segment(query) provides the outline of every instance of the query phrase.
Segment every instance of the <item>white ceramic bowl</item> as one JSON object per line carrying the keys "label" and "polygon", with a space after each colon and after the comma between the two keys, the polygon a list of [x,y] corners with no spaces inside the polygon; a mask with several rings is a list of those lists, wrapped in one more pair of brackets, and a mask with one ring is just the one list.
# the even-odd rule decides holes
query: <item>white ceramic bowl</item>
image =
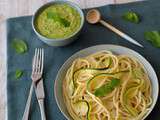
{"label": "white ceramic bowl", "polygon": [[150,78],[152,86],[152,96],[153,102],[148,113],[144,116],[143,120],[148,116],[153,109],[155,105],[158,98],[159,87],[158,80],[158,79],[154,70],[150,63],[142,56],[138,53],[128,48],[120,46],[114,45],[99,45],[91,47],[82,50],[78,52],[73,55],[63,64],[58,73],[56,78],[54,88],[55,98],[57,103],[60,110],[63,114],[68,120],[72,120],[72,119],[68,112],[66,108],[66,106],[63,99],[62,90],[62,82],[65,76],[67,70],[71,65],[74,60],[79,57],[84,57],[89,55],[90,54],[103,50],[107,50],[111,51],[116,54],[125,54],[137,58],[139,62],[141,62],[144,66]]}

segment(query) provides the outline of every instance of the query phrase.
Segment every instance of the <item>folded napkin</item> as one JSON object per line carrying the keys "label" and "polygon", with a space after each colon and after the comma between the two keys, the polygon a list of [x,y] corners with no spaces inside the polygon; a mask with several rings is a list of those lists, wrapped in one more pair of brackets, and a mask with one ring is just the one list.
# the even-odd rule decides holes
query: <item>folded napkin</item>
{"label": "folded napkin", "polygon": [[[69,45],[64,47],[50,47],[45,44],[39,40],[32,29],[31,24],[31,16],[15,18],[7,19],[7,43],[8,65],[8,72],[7,76],[8,78],[7,82],[8,110],[8,120],[21,120],[23,114],[31,83],[30,74],[31,76],[31,63],[35,47],[43,47],[45,50],[44,78],[44,86],[46,95],[45,104],[47,120],[65,120],[65,117],[61,113],[56,104],[54,96],[54,81],[58,71],[61,66],[71,55],[80,50],[87,47],[100,44],[113,44],[125,46],[130,48],[138,52],[146,58],[153,66],[156,72],[160,73],[160,49],[154,47],[149,43],[145,41],[144,36],[144,31],[155,30],[160,30],[160,0],[154,0],[150,1],[140,2],[118,5],[109,5],[98,8],[102,14],[103,18],[104,19],[110,22],[115,26],[131,36],[145,47],[141,48],[130,43],[104,27],[100,25],[91,25],[85,22],[84,27],[79,37],[76,41]],[[28,52],[23,55],[16,54],[14,50],[11,46],[11,43],[14,38],[18,38],[23,39],[27,42],[29,48]],[[124,21],[121,17],[123,13],[130,10],[135,11],[141,15],[141,23],[135,24]],[[35,93],[33,96],[31,107],[31,120],[41,120],[39,107],[36,100]],[[160,102],[160,98],[157,102],[156,106],[152,112],[148,117],[147,120],[160,120],[159,114]],[[14,75],[16,69],[21,69],[24,71],[24,75],[18,80],[15,80]],[[88,9],[84,10],[85,14]],[[160,79],[160,74],[157,75]]]}

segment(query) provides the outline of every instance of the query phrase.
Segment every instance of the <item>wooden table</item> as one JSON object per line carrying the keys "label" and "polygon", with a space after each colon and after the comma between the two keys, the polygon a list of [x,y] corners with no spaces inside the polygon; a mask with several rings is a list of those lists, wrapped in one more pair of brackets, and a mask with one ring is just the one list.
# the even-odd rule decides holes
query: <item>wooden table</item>
{"label": "wooden table", "polygon": [[[38,7],[51,0],[1,0],[0,3],[0,120],[6,120],[7,118],[7,105],[6,85],[6,78],[7,74],[6,67],[6,60],[7,62],[6,55],[6,31],[5,20],[10,17],[14,17],[28,15],[32,15]],[[76,3],[82,8],[86,8],[99,6],[109,4],[115,4],[128,2],[139,1],[137,0],[69,0]]]}

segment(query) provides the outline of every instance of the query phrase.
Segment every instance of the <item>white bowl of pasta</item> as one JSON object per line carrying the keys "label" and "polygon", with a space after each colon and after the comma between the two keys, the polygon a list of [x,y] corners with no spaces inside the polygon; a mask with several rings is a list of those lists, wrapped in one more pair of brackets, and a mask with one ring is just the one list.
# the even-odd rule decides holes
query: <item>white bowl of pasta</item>
{"label": "white bowl of pasta", "polygon": [[149,114],[153,109],[157,101],[159,88],[158,83],[158,79],[154,70],[148,61],[138,53],[128,48],[120,46],[114,45],[99,45],[91,47],[81,50],[73,55],[63,64],[58,73],[55,81],[54,88],[55,98],[57,103],[60,110],[63,114],[68,120],[106,120],[144,120]]}

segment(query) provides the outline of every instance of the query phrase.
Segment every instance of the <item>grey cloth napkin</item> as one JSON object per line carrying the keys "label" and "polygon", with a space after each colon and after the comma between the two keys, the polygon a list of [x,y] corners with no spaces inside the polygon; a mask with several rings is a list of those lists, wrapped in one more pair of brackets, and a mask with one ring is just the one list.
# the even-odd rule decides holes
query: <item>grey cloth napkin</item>
{"label": "grey cloth napkin", "polygon": [[[128,34],[143,45],[145,48],[141,48],[130,43],[118,36],[114,33],[104,27],[100,25],[89,25],[86,21],[81,33],[79,37],[76,41],[69,45],[64,47],[50,47],[45,44],[39,40],[32,29],[31,24],[31,16],[22,17],[16,18],[12,18],[7,20],[7,44],[8,66],[7,82],[8,112],[8,120],[21,120],[24,110],[31,82],[30,76],[31,72],[31,63],[35,47],[43,47],[45,50],[44,81],[44,85],[46,96],[45,102],[46,114],[48,120],[65,120],[65,117],[61,113],[57,106],[55,101],[53,88],[56,75],[58,71],[61,66],[71,55],[80,50],[87,47],[100,44],[112,44],[125,46],[134,50],[138,52],[146,58],[153,66],[159,78],[160,78],[160,49],[153,47],[150,43],[146,42],[143,35],[145,31],[154,30],[160,30],[160,0],[153,0],[149,1],[134,3],[119,5],[111,5],[100,7],[98,8],[102,14],[104,20],[111,22],[115,26]],[[29,48],[28,52],[23,55],[16,54],[14,50],[11,46],[12,41],[14,38],[18,38],[23,39],[27,42]],[[121,17],[123,13],[130,10],[135,11],[141,15],[141,24],[135,24],[124,21]],[[31,111],[31,120],[40,120],[40,112],[34,93],[33,97]],[[148,116],[147,120],[159,120],[160,106],[160,99],[158,99],[156,106],[150,115]],[[14,75],[16,69],[21,69],[24,71],[24,75],[18,80],[15,80]],[[87,10],[84,10],[85,14]]]}

